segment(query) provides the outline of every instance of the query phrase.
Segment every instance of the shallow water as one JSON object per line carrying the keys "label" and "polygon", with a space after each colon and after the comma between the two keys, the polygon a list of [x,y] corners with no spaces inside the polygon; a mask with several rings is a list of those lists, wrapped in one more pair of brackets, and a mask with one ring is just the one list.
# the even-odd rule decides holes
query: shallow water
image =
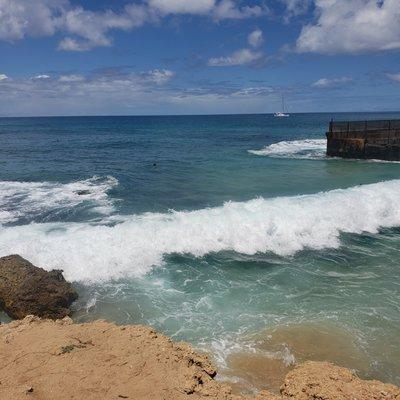
{"label": "shallow water", "polygon": [[121,323],[147,323],[178,340],[187,340],[202,350],[212,353],[224,379],[237,380],[237,387],[247,391],[265,387],[275,388],[289,365],[275,354],[285,348],[285,359],[327,358],[355,369],[362,375],[400,384],[400,358],[398,342],[400,331],[400,236],[399,163],[328,159],[324,155],[324,132],[330,119],[400,118],[400,114],[302,114],[283,119],[263,115],[243,116],[51,118],[0,118],[0,255],[17,253],[46,268],[63,268],[67,278],[75,281],[81,296],[76,306],[75,320],[81,321],[103,318]]}
{"label": "shallow water", "polygon": [[228,357],[228,367],[224,372],[227,380],[233,383],[235,389],[239,392],[253,392],[258,389],[266,389],[279,393],[279,389],[287,373],[298,363],[309,361],[324,361],[329,360],[334,363],[345,367],[357,372],[362,378],[368,378],[372,372],[368,357],[364,352],[352,333],[347,331],[331,322],[317,323],[306,323],[278,326],[252,336],[247,339],[247,348]]}

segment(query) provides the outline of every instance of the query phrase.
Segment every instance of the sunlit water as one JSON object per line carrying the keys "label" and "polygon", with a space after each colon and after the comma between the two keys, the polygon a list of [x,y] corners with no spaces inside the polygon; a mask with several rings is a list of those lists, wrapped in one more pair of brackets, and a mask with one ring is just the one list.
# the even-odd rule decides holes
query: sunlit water
{"label": "sunlit water", "polygon": [[354,369],[361,375],[400,384],[400,262],[400,163],[328,159],[324,156],[325,144],[324,134],[330,119],[400,118],[400,114],[303,114],[281,119],[266,115],[173,117],[23,118],[0,119],[0,255],[18,253],[44,268],[63,268],[67,279],[74,281],[80,294],[73,317],[79,322],[102,318],[122,323],[146,323],[178,340],[185,340],[213,356],[223,378],[234,383],[238,390],[251,391],[266,387],[276,389],[285,373],[294,363],[308,359],[327,359]]}

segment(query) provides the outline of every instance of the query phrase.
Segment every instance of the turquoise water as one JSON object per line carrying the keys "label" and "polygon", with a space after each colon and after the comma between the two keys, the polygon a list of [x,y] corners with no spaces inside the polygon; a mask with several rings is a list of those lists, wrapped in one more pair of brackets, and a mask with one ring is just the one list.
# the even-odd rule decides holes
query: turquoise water
{"label": "turquoise water", "polygon": [[275,327],[306,323],[333,324],[348,333],[367,360],[364,375],[400,384],[400,355],[398,341],[400,330],[400,204],[400,163],[326,159],[324,134],[330,120],[400,118],[400,114],[370,114],[298,114],[282,119],[266,115],[152,117],[0,118],[0,256],[16,252],[45,268],[63,268],[66,278],[76,282],[81,297],[75,307],[75,319],[81,322],[101,317],[121,323],[147,323],[178,340],[185,340],[212,354],[223,375],[240,379],[230,367],[228,358],[233,354],[258,352],[253,336]]}

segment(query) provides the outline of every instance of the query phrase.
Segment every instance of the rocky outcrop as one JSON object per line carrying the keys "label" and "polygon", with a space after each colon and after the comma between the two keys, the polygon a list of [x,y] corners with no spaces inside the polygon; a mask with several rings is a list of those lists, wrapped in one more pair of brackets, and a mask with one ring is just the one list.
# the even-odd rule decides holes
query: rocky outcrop
{"label": "rocky outcrop", "polygon": [[1,374],[0,399],[27,400],[25,399],[56,400],[119,400],[123,399],[140,400],[148,399],[159,400],[205,399],[232,400],[239,398],[230,394],[230,388],[214,380],[216,372],[206,357],[197,354],[186,344],[173,342],[165,336],[148,327],[140,326],[119,326],[102,321],[83,324],[73,324],[71,319],[67,318],[57,321],[44,320],[34,317],[28,317],[21,321],[15,321],[0,327],[0,368]]}
{"label": "rocky outcrop", "polygon": [[309,400],[313,399],[336,400],[400,400],[400,389],[393,385],[374,380],[361,380],[349,370],[332,364],[327,362],[307,362],[296,367],[295,369],[288,373],[281,388],[281,393],[284,399]]}
{"label": "rocky outcrop", "polygon": [[58,319],[67,316],[70,312],[69,306],[76,300],[78,296],[76,292],[72,287],[70,283],[66,282],[60,270],[53,270],[48,272],[41,268],[36,267],[23,258],[17,255],[12,255],[0,258],[0,306],[12,319],[21,319],[28,315],[34,315],[45,318]]}
{"label": "rocky outcrop", "polygon": [[400,400],[400,389],[394,386],[376,381],[365,381],[358,378],[348,370],[325,362],[308,362],[297,367],[286,376],[280,395],[275,395],[266,391],[254,396],[241,396],[232,394],[230,387],[215,380],[216,371],[206,357],[198,354],[186,344],[173,342],[168,338],[148,327],[140,326],[120,326],[102,321],[75,325],[70,318],[54,321],[28,316],[23,320],[0,326],[0,399],[24,400],[28,399],[43,400],[55,399],[60,400],[106,400],[133,399],[174,400],[193,399],[228,400]]}

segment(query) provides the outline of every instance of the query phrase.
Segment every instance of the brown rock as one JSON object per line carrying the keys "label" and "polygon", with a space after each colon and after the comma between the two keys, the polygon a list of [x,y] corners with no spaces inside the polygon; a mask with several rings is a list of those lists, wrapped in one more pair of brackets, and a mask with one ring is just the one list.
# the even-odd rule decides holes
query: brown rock
{"label": "brown rock", "polygon": [[[116,400],[121,399],[144,400],[182,400],[186,399],[225,400],[242,400],[246,398],[233,395],[229,387],[213,379],[216,373],[206,356],[198,354],[186,344],[173,342],[165,336],[145,326],[120,326],[102,321],[80,324],[75,324],[68,318],[59,321],[43,320],[31,316],[24,319],[0,326],[0,399],[25,400],[29,398],[40,400]],[[26,395],[27,388],[33,388],[33,392]]]}
{"label": "brown rock", "polygon": [[292,371],[288,373],[281,388],[281,392],[283,399],[288,398],[299,400],[310,400],[314,399],[333,400],[400,400],[400,389],[393,385],[374,380],[361,380],[349,370],[345,368],[337,366],[327,362],[307,362],[298,366]]}
{"label": "brown rock", "polygon": [[34,315],[46,318],[56,319],[64,317],[70,313],[70,305],[77,299],[78,295],[69,282],[66,282],[60,270],[53,270],[48,272],[41,268],[36,267],[29,262],[18,255],[12,255],[0,258],[0,306],[12,319],[21,319],[28,315]]}

